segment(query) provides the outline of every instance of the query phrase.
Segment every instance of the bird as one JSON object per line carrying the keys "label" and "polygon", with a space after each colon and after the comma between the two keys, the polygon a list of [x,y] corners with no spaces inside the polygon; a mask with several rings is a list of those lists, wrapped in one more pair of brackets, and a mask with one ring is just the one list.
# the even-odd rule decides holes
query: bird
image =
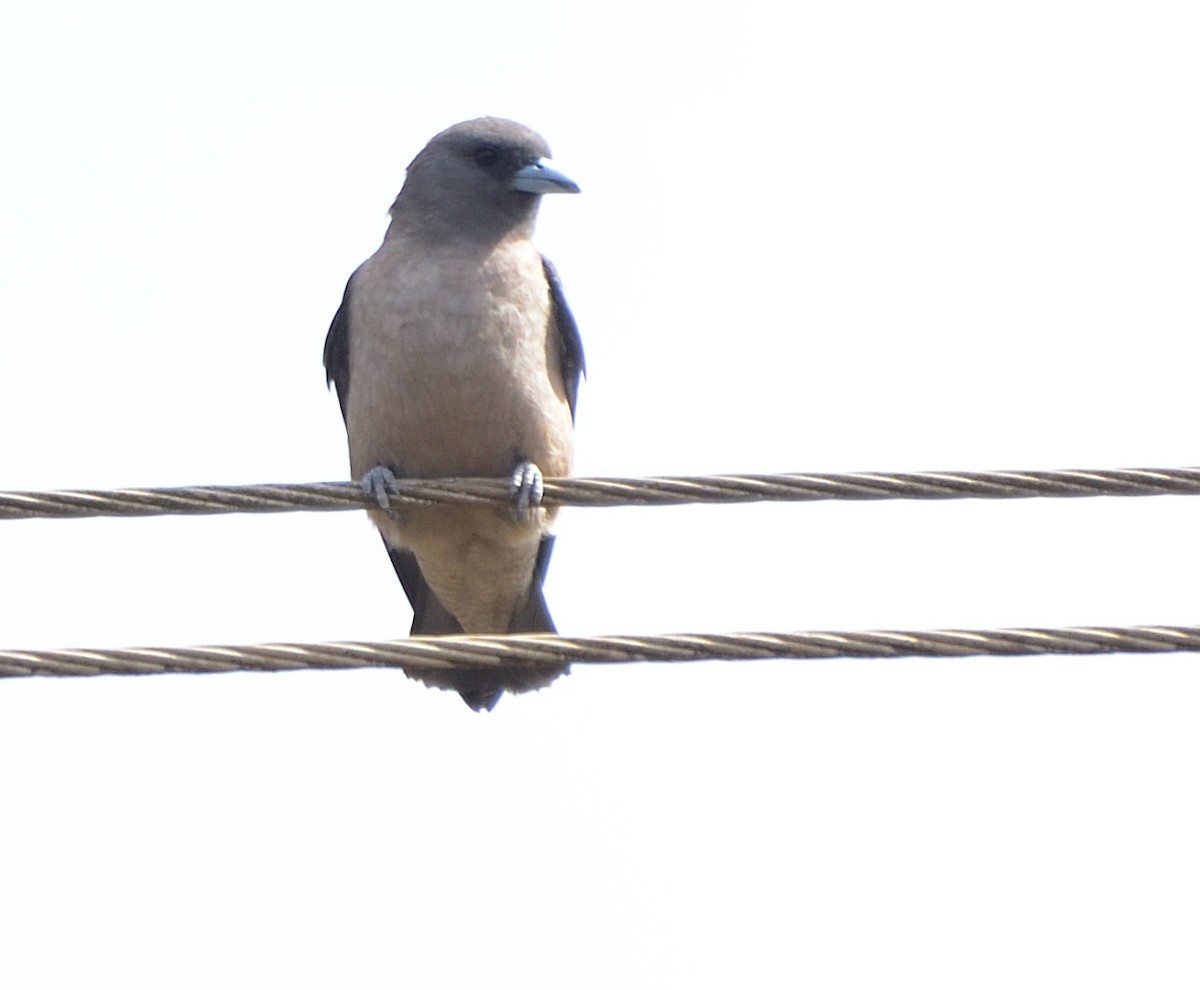
{"label": "bird", "polygon": [[[409,164],[380,248],[352,273],[324,344],[324,365],[346,425],[351,474],[372,500],[370,514],[413,611],[411,636],[556,631],[542,589],[554,541],[550,528],[556,511],[542,506],[543,476],[562,477],[571,473],[576,396],[585,368],[582,341],[556,269],[531,242],[542,195],[579,192],[579,186],[552,165],[547,141],[526,125],[500,118],[484,117],[455,124],[434,136]],[[476,711],[491,711],[503,693],[540,689],[567,671],[567,666],[405,669],[407,674],[433,687],[455,690]],[[505,506],[391,506],[387,488],[398,478],[457,477],[506,477],[511,497]]]}

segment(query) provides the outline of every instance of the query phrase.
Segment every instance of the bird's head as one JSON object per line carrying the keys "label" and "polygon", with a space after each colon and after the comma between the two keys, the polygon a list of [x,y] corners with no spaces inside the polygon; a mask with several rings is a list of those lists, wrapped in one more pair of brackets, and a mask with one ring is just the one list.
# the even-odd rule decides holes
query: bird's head
{"label": "bird's head", "polygon": [[452,235],[458,237],[475,235],[488,240],[501,238],[515,230],[531,229],[542,194],[578,192],[578,185],[548,164],[549,148],[543,137],[519,122],[487,117],[456,124],[435,136],[410,164],[404,185],[391,210],[394,223],[437,236]]}

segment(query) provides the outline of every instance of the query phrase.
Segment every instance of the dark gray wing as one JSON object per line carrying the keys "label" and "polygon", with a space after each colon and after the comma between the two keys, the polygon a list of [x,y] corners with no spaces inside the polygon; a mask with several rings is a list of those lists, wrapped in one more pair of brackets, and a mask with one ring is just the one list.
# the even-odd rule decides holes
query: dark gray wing
{"label": "dark gray wing", "polygon": [[327,385],[334,385],[343,417],[345,421],[349,394],[350,380],[349,345],[349,327],[350,299],[354,279],[352,275],[346,286],[342,301],[333,319],[324,344],[323,361],[326,372]]}
{"label": "dark gray wing", "polygon": [[574,419],[579,381],[586,373],[584,354],[578,326],[567,304],[560,278],[554,265],[543,256],[543,269],[550,289],[551,315],[560,339],[561,371],[571,413]]}
{"label": "dark gray wing", "polygon": [[398,578],[413,610],[413,619],[409,635],[453,635],[464,633],[462,626],[438,599],[424,578],[415,555],[410,551],[392,547],[384,539],[384,544]]}

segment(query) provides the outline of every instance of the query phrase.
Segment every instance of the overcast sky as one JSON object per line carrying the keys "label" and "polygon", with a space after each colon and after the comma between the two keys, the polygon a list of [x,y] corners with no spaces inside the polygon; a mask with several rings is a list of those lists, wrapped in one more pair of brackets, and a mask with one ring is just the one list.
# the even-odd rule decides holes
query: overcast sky
{"label": "overcast sky", "polygon": [[[1200,249],[1200,17],[1191,3],[734,3],[723,16],[696,4],[102,3],[9,4],[0,16],[4,180],[0,185],[0,316],[3,320],[0,490],[339,480],[348,476],[342,418],[324,383],[320,348],[350,271],[376,248],[406,165],[435,131],[482,113],[512,117],[539,129],[583,194],[544,202],[537,243],[557,263],[584,337],[590,375],[579,396],[577,473],[589,475],[796,471],[1163,467],[1200,463],[1196,387]],[[481,715],[392,671],[0,681],[0,982],[6,987],[896,986],[1196,986],[1200,656],[596,666]],[[1200,501],[1164,498],[1029,502],[830,504],[565,510],[546,592],[565,634],[1196,622]],[[349,513],[0,523],[0,649],[398,638],[411,616],[366,516]]]}

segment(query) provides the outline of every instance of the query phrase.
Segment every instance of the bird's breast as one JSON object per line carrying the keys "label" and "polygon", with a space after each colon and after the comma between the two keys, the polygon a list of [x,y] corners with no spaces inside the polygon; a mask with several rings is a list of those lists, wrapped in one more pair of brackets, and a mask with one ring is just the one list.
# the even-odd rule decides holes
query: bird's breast
{"label": "bird's breast", "polygon": [[350,393],[347,416],[353,476],[360,477],[377,464],[386,464],[402,476],[505,475],[520,458],[534,461],[548,477],[567,474],[570,467],[571,418],[561,378],[557,335],[553,330],[548,290],[539,253],[527,241],[499,246],[484,254],[463,249],[409,250],[389,241],[359,271],[350,305]]}

